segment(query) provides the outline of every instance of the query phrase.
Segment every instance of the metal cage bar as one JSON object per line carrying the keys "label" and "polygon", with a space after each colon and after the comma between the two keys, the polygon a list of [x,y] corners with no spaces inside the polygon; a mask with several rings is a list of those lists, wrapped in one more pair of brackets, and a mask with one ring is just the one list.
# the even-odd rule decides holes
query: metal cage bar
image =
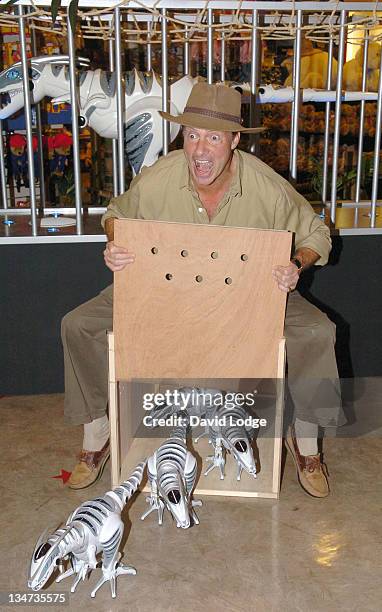
{"label": "metal cage bar", "polygon": [[207,22],[208,26],[207,35],[207,82],[212,85],[213,82],[213,27],[212,29],[213,21],[213,11],[209,8],[207,11]]}
{"label": "metal cage bar", "polygon": [[[119,195],[118,176],[118,140],[114,138],[112,140],[112,153],[113,189],[113,196],[115,197]],[[115,69],[115,59],[114,44],[112,38],[109,41],[109,67],[112,73]]]}
{"label": "metal cage bar", "polygon": [[116,7],[114,11],[115,52],[115,66],[117,87],[116,90],[117,112],[117,127],[118,141],[117,145],[118,151],[118,191],[120,195],[125,192],[125,158],[124,135],[124,96],[122,76],[122,60],[121,31],[121,17],[120,8]]}
{"label": "metal cage bar", "polygon": [[336,89],[335,114],[334,134],[333,143],[332,175],[331,194],[331,200],[330,215],[332,223],[335,224],[336,218],[337,188],[337,180],[339,151],[340,129],[341,110],[342,88],[342,82],[345,46],[345,37],[346,33],[345,28],[345,24],[347,15],[347,11],[342,11],[340,21],[340,30],[338,56],[337,82]]}
{"label": "metal cage bar", "polygon": [[[169,108],[169,94],[168,71],[168,60],[167,37],[167,30],[166,9],[161,9],[162,19],[161,25],[162,37],[162,111],[168,112]],[[162,118],[162,130],[163,154],[167,155],[169,148],[169,122]]]}
{"label": "metal cage bar", "polygon": [[25,123],[27,142],[27,150],[29,181],[29,190],[32,233],[33,237],[37,235],[37,217],[36,202],[35,179],[33,151],[32,134],[32,121],[31,100],[30,89],[29,70],[26,47],[26,41],[24,15],[24,10],[23,6],[18,6],[19,23],[21,59],[23,70],[23,84]]}
{"label": "metal cage bar", "polygon": [[[325,122],[324,141],[323,164],[323,176],[322,199],[322,204],[326,207],[328,183],[328,161],[329,155],[330,133],[330,119],[331,103],[326,101],[325,110]],[[333,59],[333,49],[334,45],[333,36],[331,35],[329,44],[328,55],[327,78],[327,90],[331,92],[331,90]]]}
{"label": "metal cage bar", "polygon": [[82,206],[81,185],[80,152],[79,143],[79,132],[77,98],[76,67],[76,61],[74,35],[68,14],[67,18],[68,40],[69,62],[69,73],[70,91],[72,122],[73,154],[74,181],[75,191],[76,225],[76,233],[80,236],[83,232]]}
{"label": "metal cage bar", "polygon": [[290,175],[295,181],[297,178],[297,169],[298,147],[299,124],[300,96],[301,59],[302,16],[302,10],[297,10],[297,17],[295,47],[294,78],[293,84],[294,90],[294,95],[292,107],[292,114],[293,118],[292,122],[291,139]]}
{"label": "metal cage bar", "polygon": [[2,207],[4,210],[8,210],[7,191],[6,181],[5,164],[4,144],[3,133],[3,122],[4,121],[0,120],[0,171],[1,189]]}
{"label": "metal cage bar", "polygon": [[[41,111],[41,107],[40,103],[35,105],[36,113],[36,131],[38,143],[38,153],[40,176],[39,185],[40,183],[40,209],[44,210],[46,203],[45,178],[44,166],[43,143],[42,124]],[[32,28],[31,37],[32,45],[32,49],[33,55],[37,55],[36,31]]]}
{"label": "metal cage bar", "polygon": [[184,75],[189,75],[190,73],[190,44],[188,38],[189,40],[189,27],[187,24],[185,27],[185,39],[184,46],[183,67],[183,71]]}
{"label": "metal cage bar", "polygon": [[379,72],[378,102],[377,105],[376,130],[375,138],[374,163],[372,185],[371,207],[370,216],[370,227],[375,229],[376,219],[376,208],[378,188],[380,157],[379,159],[381,140],[382,116],[382,52],[381,54]]}
{"label": "metal cage bar", "polygon": [[[360,105],[359,136],[358,144],[357,169],[355,195],[355,202],[358,203],[360,199],[360,195],[362,166],[363,143],[364,133],[365,100],[362,100]],[[365,32],[363,55],[362,80],[362,92],[365,92],[367,87],[367,71],[368,49],[369,45],[368,32]]]}

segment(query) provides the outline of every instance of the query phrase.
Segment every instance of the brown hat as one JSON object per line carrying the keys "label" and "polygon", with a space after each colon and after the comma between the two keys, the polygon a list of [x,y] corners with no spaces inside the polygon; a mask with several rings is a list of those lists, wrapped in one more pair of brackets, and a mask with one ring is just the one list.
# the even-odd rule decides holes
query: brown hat
{"label": "brown hat", "polygon": [[194,85],[192,89],[184,110],[183,114],[175,116],[159,110],[159,114],[165,119],[178,124],[195,128],[220,131],[239,132],[257,133],[267,129],[263,127],[246,128],[241,125],[241,94],[234,89],[220,84],[209,84],[202,82]]}

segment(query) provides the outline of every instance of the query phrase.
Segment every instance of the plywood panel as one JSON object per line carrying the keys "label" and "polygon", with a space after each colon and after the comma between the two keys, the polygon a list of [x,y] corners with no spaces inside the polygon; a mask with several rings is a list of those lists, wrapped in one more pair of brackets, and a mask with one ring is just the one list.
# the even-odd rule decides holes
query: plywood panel
{"label": "plywood panel", "polygon": [[277,377],[278,351],[279,341],[283,334],[286,295],[279,290],[271,274],[273,265],[287,265],[290,257],[292,236],[290,232],[124,219],[115,221],[115,242],[136,253],[136,262],[114,275],[114,323],[116,359],[116,379],[123,380],[138,378],[225,378]]}

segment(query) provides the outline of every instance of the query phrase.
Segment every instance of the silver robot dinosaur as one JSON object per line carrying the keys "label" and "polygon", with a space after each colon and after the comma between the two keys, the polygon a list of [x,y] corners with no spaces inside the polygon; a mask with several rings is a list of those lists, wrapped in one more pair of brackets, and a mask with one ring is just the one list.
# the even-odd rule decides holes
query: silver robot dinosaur
{"label": "silver robot dinosaur", "polygon": [[158,523],[162,526],[164,509],[168,510],[174,519],[178,528],[186,529],[195,524],[199,524],[198,518],[194,510],[194,506],[202,506],[202,501],[192,500],[192,492],[195,485],[197,474],[197,463],[195,458],[188,450],[186,444],[187,426],[187,418],[184,424],[175,428],[168,439],[160,446],[148,460],[148,476],[151,487],[151,495],[145,499],[151,507],[141,516],[142,521],[150,514],[156,510],[158,511]]}
{"label": "silver robot dinosaur", "polygon": [[243,469],[250,475],[256,478],[256,464],[251,443],[255,429],[239,423],[245,421],[249,416],[245,409],[241,406],[227,406],[225,403],[223,406],[207,408],[206,415],[206,430],[202,435],[195,439],[195,443],[203,436],[207,436],[214,449],[214,455],[206,457],[206,461],[212,462],[203,475],[207,476],[216,466],[220,471],[220,479],[224,479],[224,471],[226,460],[226,452],[228,452],[235,458],[237,465],[237,480],[240,480]]}
{"label": "silver robot dinosaur", "polygon": [[[45,531],[40,537],[34,550],[29,569],[28,587],[35,591],[41,590],[58,565],[60,574],[56,580],[58,582],[71,575],[75,575],[75,579],[70,592],[74,592],[79,582],[85,579],[89,572],[97,567],[97,555],[102,552],[102,576],[91,593],[91,597],[95,597],[97,591],[105,582],[110,581],[111,593],[112,597],[116,598],[116,579],[119,575],[128,574],[136,574],[136,570],[130,566],[122,565],[119,561],[122,555],[119,551],[124,529],[121,513],[127,501],[137,489],[141,482],[146,463],[145,461],[138,464],[131,477],[113,490],[106,492],[104,496],[83,503],[70,515],[64,527],[58,529],[48,537]],[[69,569],[64,571],[63,560],[69,560]]]}
{"label": "silver robot dinosaur", "polygon": [[[126,154],[134,173],[138,173],[143,165],[150,166],[156,161],[162,148],[162,120],[157,111],[162,109],[162,87],[160,77],[152,71],[145,73],[134,70],[124,74],[125,88],[125,113],[124,117]],[[101,136],[108,138],[117,138],[117,118],[116,73],[98,69],[81,71],[79,79],[78,100],[81,127],[89,126]],[[32,103],[36,104],[46,96],[52,98],[52,104],[70,102],[70,88],[68,67],[69,57],[65,55],[33,57],[30,62],[29,77]],[[0,120],[10,117],[24,106],[23,83],[23,68],[19,61],[0,73]],[[196,78],[185,76],[173,82],[170,87],[170,112],[176,115],[182,112]],[[179,125],[170,123],[170,141],[174,140],[180,129]],[[84,68],[88,67],[88,60],[79,57],[79,67]]]}

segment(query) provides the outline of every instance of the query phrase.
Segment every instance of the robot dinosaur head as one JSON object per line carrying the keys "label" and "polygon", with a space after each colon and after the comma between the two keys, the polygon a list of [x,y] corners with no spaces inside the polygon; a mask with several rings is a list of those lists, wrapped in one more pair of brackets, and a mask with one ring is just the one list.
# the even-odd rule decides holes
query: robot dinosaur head
{"label": "robot dinosaur head", "polygon": [[189,506],[190,502],[186,490],[184,481],[181,475],[178,471],[174,472],[174,468],[172,463],[163,462],[158,472],[159,479],[164,484],[161,488],[161,495],[163,502],[175,521],[178,528],[186,529],[190,527],[191,523]]}
{"label": "robot dinosaur head", "polygon": [[[21,62],[17,62],[7,69],[0,73],[0,119],[6,119],[24,107],[23,81],[23,68]],[[39,65],[32,61],[29,70],[29,82],[33,102],[34,100],[33,90],[34,90],[36,81],[40,78],[42,65]]]}
{"label": "robot dinosaur head", "polygon": [[58,538],[51,537],[47,538],[47,530],[45,530],[39,539],[35,547],[30,563],[28,579],[28,587],[35,591],[40,590],[45,584],[57,567],[57,561],[61,558],[61,554],[59,545],[67,533],[67,529],[60,530],[61,534]]}
{"label": "robot dinosaur head", "polygon": [[250,475],[256,477],[256,464],[255,459],[253,454],[253,450],[248,438],[243,436],[244,437],[236,437],[233,439],[227,441],[227,447],[236,460],[239,468],[239,475],[242,468]]}
{"label": "robot dinosaur head", "polygon": [[[6,119],[24,107],[23,70],[22,63],[19,61],[0,73],[0,119]],[[65,55],[52,55],[32,58],[28,69],[28,78],[32,103],[39,103],[47,93],[45,85],[47,79],[52,77],[52,70],[61,70],[63,66],[69,64],[69,57]],[[89,61],[84,58],[78,58],[79,66],[87,66]]]}

